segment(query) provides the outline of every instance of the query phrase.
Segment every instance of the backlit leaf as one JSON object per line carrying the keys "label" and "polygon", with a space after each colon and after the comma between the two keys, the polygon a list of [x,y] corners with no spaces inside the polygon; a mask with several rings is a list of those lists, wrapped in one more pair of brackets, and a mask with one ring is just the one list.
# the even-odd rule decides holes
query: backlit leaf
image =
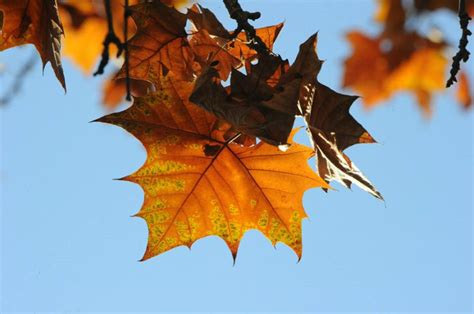
{"label": "backlit leaf", "polygon": [[64,33],[58,12],[57,0],[18,0],[14,1],[8,0],[0,0],[0,9],[3,13],[3,26],[0,32],[0,51],[13,47],[25,44],[34,44],[40,55],[43,63],[43,69],[48,62],[50,62],[57,78],[65,90],[66,86],[60,55],[61,45],[61,39]]}
{"label": "backlit leaf", "polygon": [[[306,217],[301,201],[304,191],[313,187],[329,187],[326,183],[314,173],[308,165],[307,160],[313,153],[311,149],[295,143],[285,152],[263,142],[248,148],[232,142],[225,143],[212,136],[213,125],[217,121],[203,110],[172,92],[175,88],[169,88],[170,82],[163,81],[156,92],[142,98],[136,98],[132,107],[123,112],[102,117],[99,121],[115,124],[125,128],[140,140],[147,149],[148,158],[143,166],[136,172],[124,179],[139,184],[145,192],[144,204],[136,215],[146,220],[149,231],[148,245],[142,260],[150,258],[181,245],[191,246],[198,239],[215,234],[225,240],[235,258],[241,240],[245,232],[251,229],[259,230],[274,244],[281,241],[292,248],[300,258],[302,253],[301,236],[301,220]],[[191,91],[180,89],[181,95]]]}
{"label": "backlit leaf", "polygon": [[[150,3],[143,3],[130,7],[131,15],[137,26],[137,32],[129,42],[130,56],[129,60],[130,72],[130,76],[135,79],[147,80],[153,83],[169,71],[173,73],[180,78],[191,80],[192,74],[193,54],[187,40],[187,35],[185,28],[187,17],[178,11],[163,4],[159,1],[155,1]],[[125,75],[122,68],[121,78]]]}

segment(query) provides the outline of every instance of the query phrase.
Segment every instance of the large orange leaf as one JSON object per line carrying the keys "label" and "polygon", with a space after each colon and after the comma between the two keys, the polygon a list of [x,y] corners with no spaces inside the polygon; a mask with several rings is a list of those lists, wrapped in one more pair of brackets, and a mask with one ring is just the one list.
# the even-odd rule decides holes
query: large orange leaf
{"label": "large orange leaf", "polygon": [[63,28],[59,17],[57,0],[18,0],[14,1],[8,0],[0,0],[0,9],[3,13],[3,25],[0,31],[0,51],[23,44],[34,44],[40,55],[43,63],[43,68],[49,61],[56,75],[64,89],[66,88],[60,53],[61,47],[61,39],[63,35]]}
{"label": "large orange leaf", "polygon": [[187,100],[192,89],[184,83],[174,86],[169,76],[157,82],[157,91],[143,98],[135,98],[133,106],[126,111],[102,117],[99,121],[120,125],[139,139],[146,148],[148,157],[144,165],[137,171],[124,179],[139,184],[145,192],[145,199],[142,207],[136,215],[146,220],[149,232],[148,243],[143,261],[180,245],[190,246],[198,239],[215,234],[225,240],[235,259],[239,244],[245,232],[251,229],[260,230],[272,243],[283,242],[294,250],[300,258],[302,253],[301,232],[301,222],[306,215],[302,206],[302,197],[305,190],[314,187],[328,188],[327,184],[313,172],[306,161],[313,153],[310,148],[294,143],[285,153],[263,142],[248,148],[232,142],[222,142],[213,135],[215,118]]}

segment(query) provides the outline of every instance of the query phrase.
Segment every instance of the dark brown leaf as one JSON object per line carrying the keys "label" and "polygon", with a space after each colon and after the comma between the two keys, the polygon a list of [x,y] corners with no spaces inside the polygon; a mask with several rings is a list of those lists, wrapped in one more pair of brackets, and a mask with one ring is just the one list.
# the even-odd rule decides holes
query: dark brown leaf
{"label": "dark brown leaf", "polygon": [[294,116],[269,108],[262,103],[257,94],[255,98],[245,94],[243,92],[251,82],[246,80],[246,76],[238,71],[234,70],[231,77],[231,90],[235,86],[239,86],[240,94],[238,99],[233,92],[229,95],[218,79],[218,73],[216,69],[212,67],[208,67],[197,79],[193,92],[191,95],[190,100],[218,117],[228,122],[237,130],[245,134],[255,136],[273,145],[281,145],[286,144],[294,121]]}

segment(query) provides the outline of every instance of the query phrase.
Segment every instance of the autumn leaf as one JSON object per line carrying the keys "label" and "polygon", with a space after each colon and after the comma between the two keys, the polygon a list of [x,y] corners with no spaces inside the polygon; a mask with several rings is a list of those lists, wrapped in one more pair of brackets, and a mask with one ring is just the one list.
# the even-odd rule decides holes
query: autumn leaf
{"label": "autumn leaf", "polygon": [[[137,32],[129,42],[130,54],[129,58],[130,76],[135,79],[147,80],[153,83],[169,71],[181,78],[191,80],[193,73],[192,67],[193,61],[193,54],[186,37],[188,36],[185,30],[185,26],[187,21],[187,16],[163,4],[159,1],[155,1],[151,3],[143,3],[130,7],[131,15],[137,26]],[[124,69],[119,77],[124,77]]]}
{"label": "autumn leaf", "polygon": [[[356,31],[349,32],[347,37],[353,48],[353,53],[345,60],[344,86],[352,88],[362,96],[363,103],[369,108],[387,100],[397,93],[406,92],[412,93],[424,116],[428,117],[432,114],[431,102],[433,95],[445,89],[446,73],[450,64],[446,57],[448,44],[444,42],[442,32],[435,26],[429,31],[417,32],[414,28],[416,18],[421,20],[421,15],[428,15],[439,9],[448,9],[454,12],[458,11],[459,1],[443,0],[416,0],[412,1],[392,0],[379,0],[375,20],[381,24],[383,30],[378,34],[369,36]],[[467,0],[466,9],[471,16],[474,12],[474,0]],[[464,108],[468,99],[467,95],[457,99]]]}
{"label": "autumn leaf", "polygon": [[232,55],[227,47],[228,43],[224,40],[217,38],[212,38],[208,32],[204,29],[202,29],[191,36],[189,42],[195,56],[196,61],[200,63],[204,67],[210,61],[216,61],[216,68],[219,74],[219,76],[223,81],[227,80],[233,69],[241,67],[243,63],[242,60]]}
{"label": "autumn leaf", "polygon": [[313,187],[329,187],[326,183],[313,172],[306,161],[313,154],[311,149],[295,143],[285,152],[263,142],[248,148],[230,141],[222,142],[211,135],[216,118],[188,101],[191,86],[175,85],[167,77],[160,80],[156,92],[142,98],[136,98],[132,107],[123,112],[102,117],[99,121],[119,125],[137,137],[147,149],[148,158],[141,169],[123,179],[139,184],[145,192],[145,199],[142,207],[136,215],[146,220],[149,232],[147,248],[142,261],[181,245],[191,246],[198,239],[215,234],[225,240],[235,259],[241,239],[247,230],[254,229],[259,230],[274,244],[281,242],[292,248],[300,258],[302,253],[301,234],[301,220],[306,217],[301,201],[304,191]]}
{"label": "autumn leaf", "polygon": [[308,132],[317,156],[317,163],[319,175],[328,182],[335,180],[349,188],[353,183],[378,198],[383,199],[379,192],[343,152],[348,147],[358,143],[371,143],[375,142],[368,132],[350,115],[349,110],[356,97],[337,93],[317,81],[317,76],[321,68],[322,63],[317,54],[317,34],[313,34],[301,45],[295,61],[281,78],[278,86],[288,86],[292,88],[285,88],[284,93],[291,95],[285,103],[289,112],[296,111],[303,116],[308,127]]}
{"label": "autumn leaf", "polygon": [[[227,31],[211,11],[195,4],[188,12],[188,17],[193,23],[196,30],[192,35],[190,40],[190,44],[196,56],[196,59],[203,67],[211,61],[220,61],[215,67],[218,70],[220,78],[225,81],[233,69],[240,68],[246,62],[248,62],[257,57],[257,52],[249,47],[247,42],[245,33],[241,32],[235,37],[231,32]],[[265,44],[270,51],[284,23],[280,24],[256,29],[256,34]]]}
{"label": "autumn leaf", "polygon": [[[104,6],[102,1],[75,1],[60,2],[59,10],[63,23],[66,35],[64,39],[64,49],[63,54],[72,60],[76,66],[77,66],[87,74],[91,74],[103,50],[103,42],[108,30],[108,24]],[[124,12],[124,0],[110,0],[114,29],[118,38],[123,42]],[[128,33],[132,35],[135,31],[135,25],[132,21],[128,21]],[[117,48],[113,45],[110,48],[110,56],[115,56],[117,52]],[[129,0],[129,5],[133,5],[139,2],[138,0]]]}
{"label": "autumn leaf", "polygon": [[456,94],[456,97],[461,104],[462,104],[464,109],[469,109],[472,105],[473,101],[472,100],[472,92],[470,82],[468,77],[466,73],[465,72],[461,72],[459,76],[458,82],[458,86]]}
{"label": "autumn leaf", "polygon": [[442,52],[443,45],[430,42],[414,34],[399,34],[397,39],[392,42],[394,46],[388,50],[383,49],[384,42],[382,38],[369,37],[359,32],[351,32],[346,36],[353,47],[353,53],[345,62],[345,69],[343,85],[352,88],[362,96],[362,101],[366,107],[371,107],[391,97],[396,93],[406,91],[412,92],[415,96],[420,107],[425,115],[429,116],[431,112],[430,101],[432,94],[444,89],[445,79],[445,73],[448,63]]}
{"label": "autumn leaf", "polygon": [[[261,89],[257,89],[251,76],[247,76],[236,70],[232,72],[230,89],[230,93],[223,87],[218,78],[218,72],[214,67],[210,66],[197,78],[190,100],[204,109],[220,118],[228,122],[236,129],[246,134],[258,137],[264,141],[273,145],[286,145],[288,137],[294,123],[295,115],[274,109],[265,103],[272,97],[271,92],[267,94],[260,93]],[[266,80],[261,80],[262,85]]]}
{"label": "autumn leaf", "polygon": [[400,33],[400,31],[404,29],[404,25],[406,21],[406,13],[401,0],[379,0],[379,7],[375,19],[379,22],[384,23],[384,27],[383,34],[387,36],[391,36],[393,34]]}
{"label": "autumn leaf", "polygon": [[295,115],[297,114],[303,116],[310,109],[312,93],[317,81],[317,76],[322,66],[322,62],[318,57],[316,52],[317,38],[317,33],[309,37],[305,42],[300,45],[298,54],[293,64],[281,75],[275,88],[276,92],[273,98],[267,102],[270,107]]}
{"label": "autumn leaf", "polygon": [[197,30],[206,30],[210,34],[221,38],[231,40],[231,34],[227,30],[217,18],[212,11],[206,8],[199,5],[194,5],[187,13],[189,20],[191,20],[193,24]]}
{"label": "autumn leaf", "polygon": [[[240,32],[238,35],[228,31],[210,10],[199,5],[194,5],[188,12],[188,17],[193,23],[197,30],[204,30],[211,35],[218,38],[217,41],[228,47],[229,53],[240,60],[249,60],[257,56],[257,52],[248,46],[248,41],[245,32]],[[284,24],[280,22],[279,24],[255,29],[256,36],[259,37],[269,50],[272,50],[274,43],[278,36]]]}
{"label": "autumn leaf", "polygon": [[390,76],[386,78],[385,83],[388,89],[392,91],[412,91],[417,99],[417,101],[425,116],[431,116],[431,96],[433,92],[444,90],[445,86],[445,75],[448,64],[448,61],[439,49],[429,48],[425,48],[414,52],[409,59],[403,62],[392,72]]}
{"label": "autumn leaf", "polygon": [[[251,60],[257,56],[257,52],[248,46],[248,41],[244,32],[240,32],[235,39],[234,43],[229,51],[232,55],[237,56],[245,60]],[[256,36],[258,36],[266,46],[271,51],[275,42],[280,32],[284,25],[283,22],[275,25],[259,28],[256,29]]]}
{"label": "autumn leaf", "polygon": [[[110,110],[116,107],[125,100],[126,92],[126,79],[115,79],[116,73],[114,73],[111,77],[104,81],[102,92],[102,103],[106,108]],[[146,81],[130,79],[130,84],[131,94],[137,97],[144,96],[153,88],[150,83]]]}
{"label": "autumn leaf", "polygon": [[61,47],[61,39],[64,33],[58,12],[57,0],[20,0],[14,1],[4,0],[0,0],[0,9],[3,13],[3,24],[0,34],[0,51],[13,47],[25,44],[34,44],[39,53],[43,63],[43,69],[48,62],[50,62],[57,78],[65,90],[66,88],[60,53]]}
{"label": "autumn leaf", "polygon": [[328,182],[332,180],[335,180],[349,188],[353,183],[374,196],[383,200],[383,197],[375,187],[346,155],[342,151],[355,144],[362,143],[374,143],[375,141],[369,133],[350,115],[349,111],[351,106],[357,97],[340,94],[321,84],[318,84],[315,89],[311,110],[305,117],[308,125],[308,131],[310,134],[317,153],[317,162],[319,175]]}
{"label": "autumn leaf", "polygon": [[[92,73],[93,68],[97,62],[103,48],[102,42],[107,32],[107,23],[104,17],[98,14],[97,10],[92,2],[85,2],[63,3],[60,4],[60,12],[67,36],[65,37],[63,54],[72,60],[74,64],[88,74]],[[89,4],[86,8],[84,4]]]}

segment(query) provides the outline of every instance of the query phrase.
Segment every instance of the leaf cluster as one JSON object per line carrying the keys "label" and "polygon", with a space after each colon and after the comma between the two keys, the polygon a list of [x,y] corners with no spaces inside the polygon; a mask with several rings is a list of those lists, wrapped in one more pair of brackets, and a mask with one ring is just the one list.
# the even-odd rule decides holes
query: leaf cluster
{"label": "leaf cluster", "polygon": [[[350,115],[349,110],[356,97],[339,94],[316,80],[322,65],[316,51],[317,33],[301,44],[296,60],[292,64],[270,51],[283,24],[257,29],[256,33],[269,49],[268,53],[254,51],[244,34],[235,34],[226,30],[210,10],[195,5],[185,14],[157,1],[131,6],[131,15],[137,27],[137,32],[130,40],[130,77],[135,80],[148,82],[151,86],[145,96],[135,97],[132,107],[124,111],[103,117],[99,121],[119,125],[137,137],[146,147],[148,155],[146,163],[135,173],[124,179],[140,184],[145,192],[145,202],[137,215],[146,220],[149,228],[149,240],[144,260],[180,245],[189,246],[198,239],[210,235],[217,235],[224,239],[235,257],[242,236],[249,229],[258,229],[274,243],[283,241],[301,257],[301,220],[306,216],[301,201],[304,191],[311,187],[329,188],[328,182],[336,180],[347,186],[355,184],[377,197],[383,197],[342,151],[355,143],[375,142],[365,129]],[[304,118],[313,147],[309,148],[293,142],[291,135],[296,115]],[[308,165],[307,159],[317,155],[318,176]],[[123,67],[118,76],[119,80],[125,76]]]}

